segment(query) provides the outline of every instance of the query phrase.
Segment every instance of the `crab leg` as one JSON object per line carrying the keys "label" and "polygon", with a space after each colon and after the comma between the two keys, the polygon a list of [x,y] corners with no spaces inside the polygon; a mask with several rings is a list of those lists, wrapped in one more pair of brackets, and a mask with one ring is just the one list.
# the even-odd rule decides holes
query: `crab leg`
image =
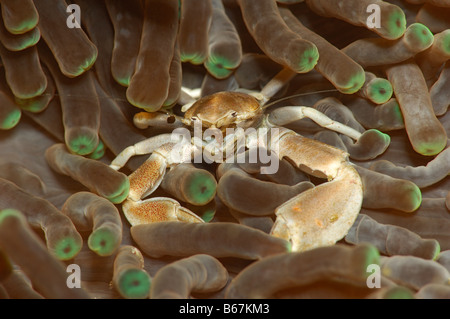
{"label": "crab leg", "polygon": [[122,207],[125,216],[131,225],[132,226],[157,222],[168,221],[178,221],[194,223],[204,223],[203,219],[202,219],[187,208],[181,206],[180,203],[173,199],[166,197],[155,197],[140,201],[133,201],[129,199],[125,201]]}
{"label": "crab leg", "polygon": [[130,183],[130,190],[128,198],[134,201],[137,201],[151,194],[160,184],[165,174],[167,167],[188,161],[196,147],[186,143],[165,143],[155,150],[154,150],[152,154],[140,167],[128,176]]}
{"label": "crab leg", "polygon": [[203,222],[203,220],[189,210],[183,207],[176,201],[170,198],[160,197],[143,200],[141,200],[152,193],[159,187],[168,167],[181,163],[190,158],[192,153],[196,148],[190,144],[166,143],[161,146],[153,152],[149,159],[142,164],[136,171],[129,175],[130,188],[129,195],[122,208],[127,219],[131,225],[169,220],[177,220],[191,222]]}
{"label": "crab leg", "polygon": [[[343,124],[330,118],[324,114],[328,110],[332,113],[340,113],[345,118],[349,112],[343,112],[347,109],[338,100],[332,99],[323,99],[316,103],[313,108],[302,106],[287,106],[277,109],[270,113],[267,121],[269,125],[276,125],[281,126],[307,117],[322,127],[342,134],[342,140],[348,149],[351,157],[360,160],[365,160],[374,158],[381,154],[386,150],[390,143],[390,136],[376,129],[372,129],[364,131],[357,121],[352,118],[348,125]],[[351,139],[355,140],[355,143],[352,143]]]}
{"label": "crab leg", "polygon": [[116,170],[121,169],[128,161],[132,157],[138,155],[143,155],[152,153],[155,150],[165,144],[172,141],[172,134],[168,133],[167,134],[163,134],[152,137],[139,142],[126,148],[111,162],[110,167]]}
{"label": "crab leg", "polygon": [[[327,178],[329,181],[299,194],[278,207],[275,211],[277,217],[271,232],[274,236],[286,239],[291,241],[293,251],[303,251],[322,246],[332,245],[345,236],[355,220],[361,208],[363,197],[363,191],[361,179],[354,167],[348,161],[348,154],[340,150],[323,143],[303,137],[291,131],[286,130],[279,138],[277,142],[278,153],[280,158],[285,157],[302,170],[317,177]],[[271,147],[274,148],[273,141]]]}
{"label": "crab leg", "polygon": [[318,124],[323,127],[337,132],[348,136],[355,140],[358,140],[362,134],[357,130],[333,120],[328,117],[321,112],[313,108],[304,106],[284,106],[273,111],[269,114],[268,118],[268,122],[273,125],[281,126],[304,118],[308,118],[312,120]]}

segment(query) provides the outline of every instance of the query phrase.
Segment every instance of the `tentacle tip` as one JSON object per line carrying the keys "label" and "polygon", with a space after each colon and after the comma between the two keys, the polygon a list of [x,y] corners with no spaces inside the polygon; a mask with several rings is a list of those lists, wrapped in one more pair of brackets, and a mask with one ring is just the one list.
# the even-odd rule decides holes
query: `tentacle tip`
{"label": "tentacle tip", "polygon": [[98,146],[99,142],[98,132],[94,131],[91,129],[84,127],[74,127],[74,128],[66,130],[65,135],[65,139],[67,147],[72,153],[83,156],[88,155],[94,152]]}
{"label": "tentacle tip", "polygon": [[0,225],[6,218],[10,217],[17,218],[23,221],[24,222],[26,222],[26,220],[22,213],[18,210],[14,209],[8,209],[10,208],[6,209],[0,210]]}
{"label": "tentacle tip", "polygon": [[120,187],[119,187],[117,192],[108,196],[103,196],[106,198],[111,202],[114,204],[119,204],[121,203],[128,197],[130,189],[130,183],[129,178],[125,176],[125,180]]}
{"label": "tentacle tip", "polygon": [[337,89],[344,94],[353,94],[360,90],[363,86],[365,82],[365,73],[363,69],[361,68],[357,73],[350,77],[350,78],[346,85]]}
{"label": "tentacle tip", "polygon": [[128,102],[134,106],[145,111],[150,113],[155,112],[161,109],[163,101],[159,103],[152,102],[146,101],[144,96],[140,96],[141,94],[134,92],[136,91],[135,86],[131,80],[130,86],[127,88],[126,93],[126,97]]}
{"label": "tentacle tip", "polygon": [[387,24],[385,26],[383,37],[384,37],[390,40],[394,40],[399,38],[403,36],[405,34],[407,22],[406,21],[406,17],[403,11],[403,10],[398,7],[397,8],[397,9],[392,11],[389,15],[387,20]]}
{"label": "tentacle tip", "polygon": [[291,241],[286,241],[286,252],[289,253],[293,252],[293,245]]}
{"label": "tentacle tip", "polygon": [[363,135],[369,136],[370,135],[375,135],[380,142],[381,140],[381,144],[386,146],[386,148],[390,145],[391,139],[390,135],[381,131],[377,129],[368,129]]}
{"label": "tentacle tip", "polygon": [[[112,75],[115,81],[119,84],[124,87],[128,87],[130,83],[131,77],[131,75],[120,75],[115,72],[112,72]],[[115,69],[114,71],[116,71]]]}
{"label": "tentacle tip", "polygon": [[310,71],[315,67],[318,62],[319,58],[319,52],[317,48],[313,43],[311,48],[307,49],[303,52],[297,65],[294,70],[298,73],[306,73]]}
{"label": "tentacle tip", "polygon": [[[380,263],[380,253],[379,251],[374,245],[370,244],[362,244],[357,247],[358,250],[361,250],[364,257],[365,258],[364,263],[365,266],[362,268],[366,269],[370,265],[375,264],[379,265]],[[371,273],[367,273],[368,276]]]}
{"label": "tentacle tip", "polygon": [[63,261],[72,259],[79,253],[82,248],[83,240],[82,242],[81,236],[73,237],[75,236],[68,236],[59,240],[53,247],[49,247],[52,252],[58,259]]}
{"label": "tentacle tip", "polygon": [[122,296],[128,299],[144,299],[149,297],[151,285],[151,279],[147,272],[142,269],[133,268],[125,271],[121,274],[116,288]]}
{"label": "tentacle tip", "polygon": [[437,155],[442,151],[444,150],[447,144],[447,138],[446,136],[442,138],[440,137],[435,139],[437,140],[430,142],[423,142],[417,145],[413,145],[414,150],[418,153],[425,156],[433,156]]}
{"label": "tentacle tip", "polygon": [[117,249],[120,245],[122,237],[118,236],[118,232],[113,230],[109,228],[98,228],[89,236],[88,241],[88,247],[99,256],[109,256],[113,254]]}
{"label": "tentacle tip", "polygon": [[202,206],[207,204],[214,199],[216,193],[217,187],[217,183],[215,179],[210,173],[201,173],[193,174],[190,180],[187,184],[188,188],[186,191],[186,199],[190,204],[198,206]]}
{"label": "tentacle tip", "polygon": [[91,159],[97,160],[102,158],[105,154],[105,146],[104,144],[100,139],[99,142],[95,150],[90,154],[87,156]]}
{"label": "tentacle tip", "polygon": [[434,40],[434,34],[430,31],[428,27],[423,24],[419,23],[412,23],[405,34],[405,41],[407,45],[415,51],[419,50],[422,51],[428,49],[432,45]]}
{"label": "tentacle tip", "polygon": [[369,92],[368,94],[369,98],[373,103],[378,104],[383,104],[389,101],[391,98],[393,94],[393,88],[391,84],[388,80],[379,78],[373,80],[370,86]]}
{"label": "tentacle tip", "polygon": [[440,243],[436,240],[430,240],[434,246],[434,250],[431,259],[432,260],[436,261],[438,258],[441,252],[441,250]]}
{"label": "tentacle tip", "polygon": [[209,58],[205,61],[204,65],[205,67],[212,76],[218,79],[225,79],[230,76],[233,72],[233,70],[226,67],[226,65],[230,64],[225,61],[216,61]]}
{"label": "tentacle tip", "polygon": [[397,286],[390,289],[389,290],[383,297],[385,299],[414,299],[414,295],[411,290],[405,287],[399,286]]}
{"label": "tentacle tip", "polygon": [[180,58],[181,62],[186,63],[190,63],[194,65],[199,65],[205,62],[206,58],[202,53],[191,53],[181,52]]}
{"label": "tentacle tip", "polygon": [[22,114],[21,110],[20,109],[16,109],[6,116],[0,125],[0,129],[3,130],[8,130],[12,129],[18,125],[20,121]]}
{"label": "tentacle tip", "polygon": [[421,206],[422,202],[422,194],[420,188],[415,184],[411,182],[408,186],[409,190],[409,203],[408,207],[403,210],[406,212],[411,213],[417,210]]}

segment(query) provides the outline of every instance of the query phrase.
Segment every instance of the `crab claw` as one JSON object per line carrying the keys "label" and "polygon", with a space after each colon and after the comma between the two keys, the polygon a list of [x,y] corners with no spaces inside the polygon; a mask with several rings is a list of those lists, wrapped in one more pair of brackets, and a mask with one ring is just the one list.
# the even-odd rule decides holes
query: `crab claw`
{"label": "crab claw", "polygon": [[165,197],[155,197],[141,201],[126,200],[123,204],[122,208],[125,216],[129,223],[133,226],[141,224],[145,224],[164,221],[177,221],[199,223],[205,222],[198,216],[187,208],[181,206],[180,203],[173,199]]}
{"label": "crab claw", "polygon": [[130,183],[130,188],[128,198],[134,201],[138,201],[143,198],[152,193],[156,190],[161,183],[166,171],[167,165],[166,157],[165,159],[160,153],[155,152],[136,170],[128,176]]}
{"label": "crab claw", "polygon": [[303,137],[297,134],[287,133],[279,139],[279,158],[285,157],[301,169],[309,174],[319,177],[326,177],[329,181],[299,194],[278,207],[275,211],[277,218],[271,230],[271,234],[278,237],[291,241],[293,251],[304,251],[323,246],[329,246],[334,244],[345,236],[353,224],[361,208],[363,197],[363,191],[361,179],[355,168],[347,161],[347,153],[323,143]]}
{"label": "crab claw", "polygon": [[190,144],[182,143],[165,143],[155,150],[153,151],[151,155],[141,166],[128,176],[130,184],[130,190],[128,196],[128,198],[134,201],[138,201],[154,192],[159,186],[166,173],[167,168],[184,162],[190,158],[193,148]]}

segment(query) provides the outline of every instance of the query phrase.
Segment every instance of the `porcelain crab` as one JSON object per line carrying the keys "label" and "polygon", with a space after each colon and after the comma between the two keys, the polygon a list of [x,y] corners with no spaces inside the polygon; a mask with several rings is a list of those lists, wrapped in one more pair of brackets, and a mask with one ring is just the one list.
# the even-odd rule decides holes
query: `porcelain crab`
{"label": "porcelain crab", "polygon": [[[110,166],[117,170],[124,166],[133,155],[151,154],[147,161],[129,176],[130,182],[130,194],[123,204],[124,215],[132,225],[163,220],[178,220],[188,222],[204,222],[201,218],[172,199],[160,197],[144,199],[160,185],[167,168],[173,167],[181,162],[190,160],[196,155],[208,149],[210,154],[226,158],[225,152],[230,146],[234,145],[245,129],[254,128],[256,133],[245,135],[246,147],[264,147],[277,155],[280,159],[285,158],[298,168],[311,175],[327,179],[328,181],[301,193],[279,206],[275,211],[276,219],[271,232],[273,236],[284,238],[291,242],[293,251],[302,251],[321,246],[332,245],[345,236],[355,220],[360,210],[363,198],[363,189],[361,179],[354,167],[349,161],[347,153],[324,143],[304,137],[282,126],[289,122],[307,117],[324,127],[346,135],[357,140],[362,134],[347,126],[332,120],[320,112],[310,107],[296,106],[283,107],[281,111],[264,114],[265,104],[286,79],[286,72],[281,71],[260,93],[252,94],[237,92],[222,92],[204,97],[181,108],[185,112],[183,117],[159,111],[154,113],[139,113],[134,117],[135,126],[142,127],[164,123],[169,123],[175,127],[201,125],[203,131],[209,130],[218,134],[209,134],[208,139],[199,140],[195,137],[183,142],[172,134],[163,134],[155,136],[126,148],[114,159]],[[227,135],[227,129],[236,129],[233,133]],[[173,152],[176,147],[180,151],[180,144],[183,152]],[[220,141],[216,136],[225,136]]]}

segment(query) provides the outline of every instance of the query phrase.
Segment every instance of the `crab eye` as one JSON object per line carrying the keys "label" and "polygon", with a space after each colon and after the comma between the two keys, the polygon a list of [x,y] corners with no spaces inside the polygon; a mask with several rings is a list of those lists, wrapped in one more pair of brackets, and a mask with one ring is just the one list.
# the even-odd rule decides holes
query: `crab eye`
{"label": "crab eye", "polygon": [[175,117],[174,116],[171,116],[167,117],[167,123],[169,124],[173,124],[175,121]]}
{"label": "crab eye", "polygon": [[196,117],[192,117],[191,119],[192,121],[196,121],[199,119]]}
{"label": "crab eye", "polygon": [[237,112],[232,112],[231,115],[233,117],[237,117]]}

